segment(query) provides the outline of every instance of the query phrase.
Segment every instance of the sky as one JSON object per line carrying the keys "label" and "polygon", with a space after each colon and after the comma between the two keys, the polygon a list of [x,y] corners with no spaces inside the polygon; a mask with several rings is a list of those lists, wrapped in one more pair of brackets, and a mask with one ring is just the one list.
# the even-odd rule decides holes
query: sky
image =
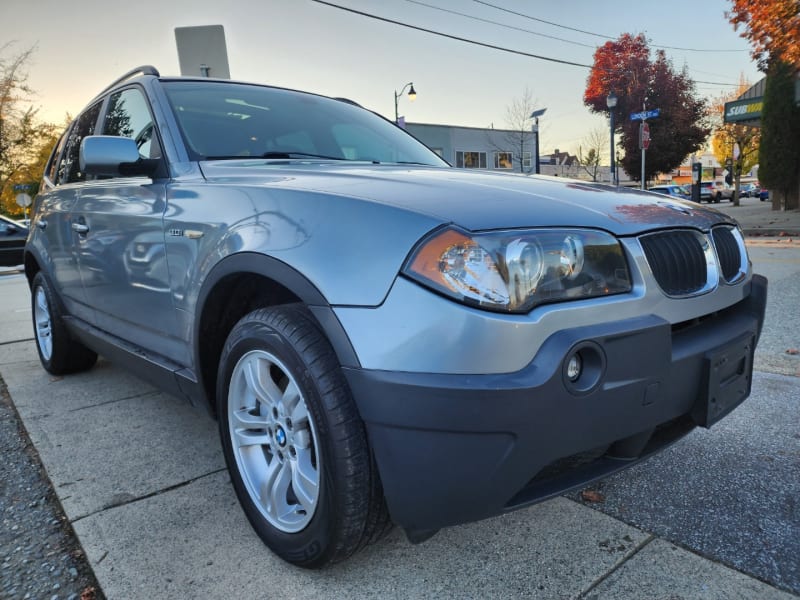
{"label": "sky", "polygon": [[[227,0],[139,0],[123,2],[112,0],[0,0],[1,44],[13,42],[7,53],[37,46],[29,71],[29,85],[37,92],[34,103],[43,119],[61,123],[66,113],[76,115],[99,91],[132,67],[151,63],[164,75],[179,75],[174,28],[222,24],[225,30],[231,78],[349,98],[393,120],[394,94],[412,81],[418,96],[413,103],[403,95],[398,108],[408,121],[476,127],[507,128],[507,107],[529,89],[537,107],[547,109],[540,121],[542,154],[558,149],[574,153],[592,130],[609,127],[606,118],[590,113],[581,101],[590,69],[523,56],[439,36],[307,0]],[[590,66],[596,46],[623,33],[645,33],[653,49],[663,47],[676,69],[687,67],[700,95],[709,99],[734,90],[741,75],[752,84],[762,78],[750,56],[748,44],[725,19],[729,0],[604,0],[328,0],[342,6],[398,22],[517,51]],[[561,27],[527,18],[543,19]]]}

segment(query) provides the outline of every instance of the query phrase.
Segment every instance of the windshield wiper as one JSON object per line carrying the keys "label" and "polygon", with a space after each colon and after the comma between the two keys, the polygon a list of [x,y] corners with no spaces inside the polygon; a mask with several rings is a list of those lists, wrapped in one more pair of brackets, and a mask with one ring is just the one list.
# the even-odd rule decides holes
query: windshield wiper
{"label": "windshield wiper", "polygon": [[332,160],[347,160],[347,158],[324,155],[300,152],[290,151],[280,152],[282,151],[270,151],[261,155],[261,158],[272,159],[288,159],[300,157],[314,158]]}
{"label": "windshield wiper", "polygon": [[341,157],[331,156],[291,151],[291,152],[270,151],[259,156],[237,155],[204,156],[201,160],[211,161],[212,160],[246,160],[271,159],[313,158],[342,161],[348,159]]}

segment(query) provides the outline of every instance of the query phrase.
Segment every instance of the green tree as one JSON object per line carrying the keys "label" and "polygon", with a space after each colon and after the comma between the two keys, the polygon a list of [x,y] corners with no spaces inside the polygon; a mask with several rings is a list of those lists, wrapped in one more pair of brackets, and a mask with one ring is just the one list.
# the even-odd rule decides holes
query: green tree
{"label": "green tree", "polygon": [[800,108],[795,103],[794,97],[795,83],[795,67],[781,60],[772,60],[767,75],[762,113],[762,135],[759,156],[759,181],[772,191],[773,209],[780,208],[781,204],[786,209],[798,208],[800,191]]}
{"label": "green tree", "polygon": [[14,201],[13,187],[14,183],[27,183],[41,179],[41,171],[32,180],[30,170],[37,161],[45,146],[51,147],[55,129],[54,125],[40,122],[37,118],[37,110],[31,103],[33,92],[29,86],[27,67],[36,48],[30,48],[11,55],[12,44],[8,43],[0,47],[0,208],[10,213],[22,212]]}

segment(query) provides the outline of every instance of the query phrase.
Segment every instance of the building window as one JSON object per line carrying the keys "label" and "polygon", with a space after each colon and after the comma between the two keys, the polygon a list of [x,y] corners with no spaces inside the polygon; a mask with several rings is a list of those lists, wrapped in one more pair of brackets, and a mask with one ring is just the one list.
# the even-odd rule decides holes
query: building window
{"label": "building window", "polygon": [[456,151],[456,167],[460,168],[485,169],[487,168],[487,156],[486,152],[464,151]]}
{"label": "building window", "polygon": [[494,169],[513,169],[512,153],[510,152],[495,152],[494,157]]}
{"label": "building window", "polygon": [[523,167],[526,168],[531,168],[532,164],[532,153],[530,152],[523,152]]}

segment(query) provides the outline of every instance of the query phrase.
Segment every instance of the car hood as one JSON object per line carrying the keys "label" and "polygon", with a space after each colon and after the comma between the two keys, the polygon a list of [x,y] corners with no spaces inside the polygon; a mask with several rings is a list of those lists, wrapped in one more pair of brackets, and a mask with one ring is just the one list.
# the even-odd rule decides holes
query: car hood
{"label": "car hood", "polygon": [[691,227],[706,230],[714,224],[733,221],[727,216],[712,209],[703,208],[694,203],[640,191],[556,177],[518,175],[448,168],[387,165],[351,164],[302,161],[269,161],[248,159],[231,161],[205,161],[200,165],[207,182],[230,185],[263,186],[306,191],[322,194],[346,196],[406,209],[475,231],[512,228],[565,226],[599,228],[621,236],[638,234],[649,230],[673,227]]}

